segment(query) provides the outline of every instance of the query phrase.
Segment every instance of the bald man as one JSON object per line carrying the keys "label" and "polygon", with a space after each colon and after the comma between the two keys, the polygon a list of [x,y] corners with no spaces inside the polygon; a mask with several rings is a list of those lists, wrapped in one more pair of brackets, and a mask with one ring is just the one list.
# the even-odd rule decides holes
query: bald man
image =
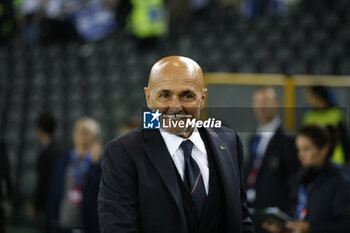
{"label": "bald man", "polygon": [[[288,211],[290,190],[289,183],[289,179],[295,175],[299,166],[296,149],[294,145],[294,139],[286,134],[283,129],[279,113],[280,105],[275,89],[271,87],[261,87],[254,92],[252,100],[254,113],[258,123],[256,131],[250,140],[249,155],[245,169],[247,181],[247,188],[248,206],[255,208],[278,207],[284,211]],[[255,221],[256,232],[265,232],[261,228],[259,223]]]}
{"label": "bald man", "polygon": [[[243,187],[242,166],[242,148],[240,140],[235,132],[226,128],[200,128],[178,124],[168,124],[172,126],[159,129],[149,129],[137,128],[118,138],[111,141],[107,144],[103,158],[102,167],[103,172],[98,200],[100,225],[102,233],[244,233],[253,232],[253,225],[250,219],[246,204],[246,195]],[[195,61],[184,57],[173,56],[161,59],[151,69],[148,86],[144,88],[148,109],[161,112],[166,122],[173,122],[178,123],[187,119],[198,119],[205,102],[207,91],[204,87],[202,70]]]}
{"label": "bald man", "polygon": [[49,203],[50,210],[49,217],[50,232],[59,233],[70,233],[74,232],[95,233],[100,233],[99,229],[96,200],[98,195],[99,184],[102,171],[101,172],[100,158],[102,153],[102,149],[99,137],[100,133],[100,124],[92,118],[88,117],[82,117],[75,122],[73,133],[73,139],[74,147],[56,159],[52,176]]}

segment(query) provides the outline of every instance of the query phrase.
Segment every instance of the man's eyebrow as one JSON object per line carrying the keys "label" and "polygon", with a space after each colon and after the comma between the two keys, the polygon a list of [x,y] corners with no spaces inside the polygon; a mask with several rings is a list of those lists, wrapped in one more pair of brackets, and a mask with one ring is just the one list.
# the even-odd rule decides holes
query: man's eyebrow
{"label": "man's eyebrow", "polygon": [[184,90],[186,91],[182,91],[180,95],[182,96],[190,94],[196,94],[191,90]]}
{"label": "man's eyebrow", "polygon": [[168,93],[172,92],[168,89],[163,89],[158,92],[160,93]]}

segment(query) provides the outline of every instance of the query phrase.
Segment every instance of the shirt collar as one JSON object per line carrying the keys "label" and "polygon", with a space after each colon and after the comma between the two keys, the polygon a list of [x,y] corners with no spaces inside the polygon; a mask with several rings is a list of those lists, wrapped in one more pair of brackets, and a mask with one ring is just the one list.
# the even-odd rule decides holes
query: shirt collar
{"label": "shirt collar", "polygon": [[257,129],[257,133],[264,133],[268,132],[273,133],[278,129],[281,124],[281,120],[279,116],[276,116],[273,120],[266,124],[262,126],[259,126]]}
{"label": "shirt collar", "polygon": [[172,134],[168,132],[163,129],[160,129],[160,131],[162,138],[163,138],[169,152],[172,157],[173,157],[176,151],[182,142],[183,140],[184,139],[174,134]]}
{"label": "shirt collar", "polygon": [[184,140],[190,140],[201,152],[206,153],[206,151],[204,143],[197,128],[195,127],[192,133],[189,138],[185,139],[181,137],[174,134],[172,134],[168,132],[163,129],[160,129],[161,136],[162,136],[170,154],[173,157],[176,151]]}
{"label": "shirt collar", "polygon": [[194,130],[188,139],[192,141],[193,143],[201,152],[206,153],[206,149],[203,141],[197,128],[195,126]]}

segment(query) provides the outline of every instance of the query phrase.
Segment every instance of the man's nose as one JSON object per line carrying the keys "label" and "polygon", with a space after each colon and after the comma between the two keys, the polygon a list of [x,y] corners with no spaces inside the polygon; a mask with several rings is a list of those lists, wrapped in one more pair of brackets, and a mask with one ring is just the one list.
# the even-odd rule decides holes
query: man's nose
{"label": "man's nose", "polygon": [[178,112],[182,110],[182,106],[181,102],[178,97],[174,96],[173,97],[171,100],[169,108],[170,108],[171,112],[177,113]]}

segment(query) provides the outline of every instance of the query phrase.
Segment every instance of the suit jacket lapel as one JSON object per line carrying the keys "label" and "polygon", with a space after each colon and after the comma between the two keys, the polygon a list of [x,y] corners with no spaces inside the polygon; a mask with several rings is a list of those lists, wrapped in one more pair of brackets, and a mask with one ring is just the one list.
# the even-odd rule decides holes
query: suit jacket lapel
{"label": "suit jacket lapel", "polygon": [[[232,153],[236,153],[237,148],[237,144],[235,140],[235,145],[230,145],[231,147],[228,146],[224,141],[220,139],[216,132],[209,128],[201,130],[208,140],[209,145],[212,151],[213,156],[218,166],[218,170],[223,184],[226,197],[227,217],[227,222],[228,232],[232,232],[234,231],[241,232],[238,228],[242,225],[240,221],[241,217],[241,211],[240,213],[241,205],[239,191],[240,191],[239,178],[239,170],[237,162],[235,163],[232,159],[233,157],[237,157],[237,155],[232,157]],[[230,152],[230,148],[235,148],[235,152]]]}
{"label": "suit jacket lapel", "polygon": [[268,143],[268,144],[265,150],[263,159],[262,164],[259,170],[260,171],[266,171],[265,167],[268,166],[270,166],[270,161],[273,155],[277,153],[274,153],[274,149],[276,149],[276,144],[277,144],[282,131],[281,125],[276,131]]}
{"label": "suit jacket lapel", "polygon": [[145,149],[146,154],[158,172],[166,187],[175,201],[181,216],[183,219],[183,223],[187,224],[186,223],[183,205],[182,198],[177,178],[176,177],[175,169],[170,155],[163,139],[160,134],[159,130],[143,130],[145,142],[144,151]]}
{"label": "suit jacket lapel", "polygon": [[268,143],[268,144],[264,153],[264,157],[270,153],[271,149],[275,148],[275,144],[276,144],[279,138],[282,133],[282,130],[281,125],[275,132],[274,134]]}

